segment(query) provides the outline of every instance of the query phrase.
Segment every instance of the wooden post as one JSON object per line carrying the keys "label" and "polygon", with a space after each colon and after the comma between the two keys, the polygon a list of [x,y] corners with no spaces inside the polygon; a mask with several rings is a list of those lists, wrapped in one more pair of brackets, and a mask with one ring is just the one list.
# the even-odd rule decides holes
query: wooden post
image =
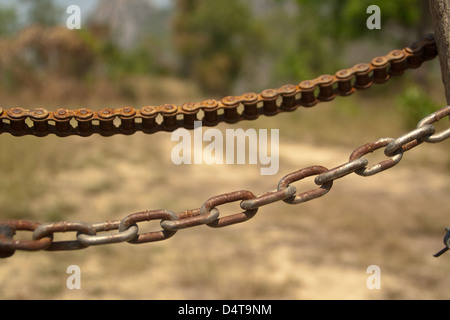
{"label": "wooden post", "polygon": [[437,43],[439,54],[440,64],[441,62],[442,77],[444,85],[447,102],[450,106],[450,0],[429,0],[430,9],[433,21],[435,32],[435,38]]}

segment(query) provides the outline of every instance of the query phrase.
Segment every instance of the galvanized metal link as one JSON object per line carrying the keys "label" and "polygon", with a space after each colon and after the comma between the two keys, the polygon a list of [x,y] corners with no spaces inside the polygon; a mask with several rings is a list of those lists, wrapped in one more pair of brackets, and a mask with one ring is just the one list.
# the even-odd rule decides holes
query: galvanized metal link
{"label": "galvanized metal link", "polygon": [[438,253],[434,254],[434,257],[439,257],[445,253],[450,250],[450,229],[448,228],[446,228],[446,234],[443,241],[444,242],[445,248],[439,251]]}
{"label": "galvanized metal link", "polygon": [[[297,171],[289,174],[284,177],[279,181],[278,186],[278,190],[282,190],[288,187],[290,184],[308,177],[321,174],[330,170],[322,166],[312,166]],[[316,188],[285,199],[283,201],[290,204],[298,204],[306,202],[323,196],[329,192],[333,185],[333,181],[329,181],[325,183],[319,188]]]}
{"label": "galvanized metal link", "polygon": [[409,150],[414,147],[421,143],[427,137],[429,137],[434,134],[436,130],[434,126],[430,124],[420,127],[400,137],[389,143],[386,147],[384,152],[386,156],[390,157],[395,155],[396,151],[401,148],[405,151],[405,150]]}
{"label": "galvanized metal link", "polygon": [[[450,107],[448,106],[437,111],[426,117],[422,120],[419,123],[417,127],[420,128],[435,123],[448,116],[450,116]],[[425,136],[421,138],[424,141],[428,143],[438,143],[450,138],[450,128],[447,129],[439,133],[429,136]]]}
{"label": "galvanized metal link", "polygon": [[[90,224],[82,222],[58,222],[52,223],[41,224],[34,230],[33,235],[33,240],[39,240],[45,237],[52,236],[56,233],[77,232],[86,234],[91,235],[95,235],[96,233],[94,229]],[[81,243],[77,240],[72,241],[52,241],[51,245],[44,250],[52,251],[75,250],[83,249],[87,247]]]}
{"label": "galvanized metal link", "polygon": [[333,169],[331,169],[326,172],[319,175],[315,178],[315,183],[318,185],[322,185],[328,182],[339,179],[367,166],[368,160],[364,158],[360,158],[339,166]]}
{"label": "galvanized metal link", "polygon": [[241,209],[247,210],[256,209],[269,204],[275,203],[275,202],[289,198],[295,195],[297,191],[296,187],[290,184],[287,188],[280,190],[274,190],[267,192],[262,193],[253,199],[244,200],[240,203]]}
{"label": "galvanized metal link", "polygon": [[[92,246],[108,244],[124,242],[129,241],[135,238],[139,231],[138,225],[134,224],[124,231],[113,234],[101,235],[91,235],[80,233],[77,234],[77,240],[84,246]],[[105,232],[114,230],[118,230],[121,222],[119,219],[115,221],[108,221],[100,223],[94,224],[92,226],[96,233],[101,232]]]}
{"label": "galvanized metal link", "polygon": [[171,231],[176,231],[197,226],[204,225],[211,223],[216,220],[219,216],[219,210],[215,208],[207,212],[201,212],[201,208],[191,210],[187,210],[178,214],[177,213],[178,220],[165,220],[161,221],[161,226],[164,230]]}
{"label": "galvanized metal link", "polygon": [[[362,168],[355,171],[356,174],[366,177],[374,175],[384,171],[393,167],[398,164],[401,160],[403,156],[403,148],[398,148],[395,152],[390,158],[368,168]],[[385,147],[395,140],[394,138],[383,138],[364,145],[354,150],[350,157],[350,162],[360,158],[365,155],[373,152],[381,148]]]}
{"label": "galvanized metal link", "polygon": [[[243,190],[215,196],[204,202],[201,208],[201,214],[206,215],[210,214],[211,210],[217,207],[217,206],[238,201],[246,200],[256,198],[252,192]],[[218,228],[224,227],[235,224],[244,222],[254,217],[258,210],[258,207],[253,209],[248,209],[243,212],[215,219],[215,220],[207,224],[209,227]]]}
{"label": "galvanized metal link", "polygon": [[[148,222],[154,220],[169,220],[173,221],[178,220],[178,216],[172,211],[168,210],[154,210],[152,211],[147,211],[133,214],[128,216],[122,220],[119,227],[119,231],[122,233],[127,231],[133,225],[140,222]],[[173,236],[177,231],[169,231],[164,229],[160,231],[150,232],[143,234],[137,235],[127,241],[133,244],[137,244],[160,241],[165,240]]]}

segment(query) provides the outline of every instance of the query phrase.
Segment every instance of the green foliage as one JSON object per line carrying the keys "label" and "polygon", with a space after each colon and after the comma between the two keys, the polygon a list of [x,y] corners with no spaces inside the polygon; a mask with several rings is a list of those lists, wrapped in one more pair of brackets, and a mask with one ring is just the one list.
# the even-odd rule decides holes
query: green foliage
{"label": "green foliage", "polygon": [[87,29],[86,30],[82,29],[82,30],[77,31],[83,40],[95,54],[97,59],[97,63],[100,63],[102,70],[104,70],[106,75],[113,78],[119,78],[127,74],[147,74],[157,72],[159,72],[155,65],[151,44],[152,42],[148,40],[144,40],[137,46],[126,51],[121,49],[117,44],[110,40],[97,37]]}
{"label": "green foliage", "polygon": [[405,126],[408,128],[415,127],[420,120],[439,109],[439,105],[430,98],[428,93],[424,91],[421,87],[417,86],[409,86],[397,99],[397,107],[403,116],[405,120]]}
{"label": "green foliage", "polygon": [[[311,79],[320,74],[329,74],[348,66],[342,62],[348,51],[349,46],[356,40],[367,38],[373,43],[382,44],[385,36],[401,47],[408,42],[403,36],[407,34],[414,40],[426,14],[424,8],[425,0],[267,0],[256,1],[234,0],[177,0],[172,13],[154,13],[158,18],[148,18],[152,25],[140,24],[145,38],[134,48],[122,49],[101,32],[90,27],[77,31],[94,56],[86,58],[90,76],[95,72],[118,79],[127,74],[145,75],[172,71],[173,61],[178,61],[178,74],[195,80],[207,95],[224,96],[232,93],[237,80],[249,86],[256,76],[264,73],[264,86],[298,82],[304,79]],[[19,0],[27,6],[28,17],[31,23],[54,25],[65,15],[53,0]],[[0,35],[10,34],[17,29],[17,17],[14,9],[0,9]],[[381,7],[382,30],[370,30],[366,27],[367,7],[373,4]],[[15,75],[4,69],[0,78],[1,82],[12,83]],[[171,35],[165,28],[170,16],[172,24]],[[81,69],[83,76],[87,73],[75,63],[73,70]],[[131,97],[133,92],[124,87],[124,92]],[[266,77],[271,80],[271,84],[267,84]],[[83,58],[78,55],[76,60]]]}
{"label": "green foliage", "polygon": [[[400,0],[396,1],[386,0],[296,0],[297,12],[290,17],[284,12],[285,19],[277,21],[277,27],[285,25],[284,31],[288,36],[289,41],[279,42],[278,50],[283,53],[279,58],[276,71],[278,76],[290,79],[306,79],[322,73],[329,73],[345,66],[340,63],[348,47],[353,41],[366,38],[381,44],[386,43],[394,45],[403,46],[411,40],[405,38],[405,35],[414,40],[423,35],[426,18],[424,7],[425,0]],[[381,30],[369,30],[366,25],[369,15],[366,11],[370,5],[378,5],[381,10],[381,20],[382,26]],[[274,3],[281,7],[287,1],[281,0],[274,0]],[[397,32],[392,32],[393,28]]]}
{"label": "green foliage", "polygon": [[55,4],[53,0],[38,0],[40,1],[32,0],[20,0],[24,3],[29,6],[28,11],[28,18],[31,24],[36,24],[48,26],[54,26],[60,22],[61,17],[64,17],[64,13],[62,9]]}
{"label": "green foliage", "polygon": [[236,79],[241,68],[246,46],[251,33],[251,15],[248,7],[242,0],[231,0],[227,1],[217,0],[204,1],[194,0],[178,0],[177,5],[177,12],[174,23],[174,43],[181,60],[181,73],[196,79],[203,90],[209,93],[218,94],[229,93],[232,84]]}
{"label": "green foliage", "polygon": [[127,74],[148,74],[153,72],[155,68],[151,51],[144,45],[139,46],[128,51],[123,51],[111,42],[107,42],[100,46],[99,57],[104,64],[107,74],[113,78],[117,78]]}
{"label": "green foliage", "polygon": [[8,36],[12,34],[16,31],[17,31],[18,25],[17,15],[16,11],[12,8],[1,8],[0,6],[0,37],[4,36]]}
{"label": "green foliage", "polygon": [[[376,5],[380,7],[382,24],[386,27],[390,24],[405,28],[415,28],[418,24],[423,14],[423,4],[427,0],[398,0],[394,1],[390,0],[325,0],[321,1],[309,0],[296,0],[305,14],[312,14],[318,20],[317,26],[328,36],[344,41],[367,36],[377,36],[383,33],[383,28],[379,31],[366,29],[366,22],[369,15],[365,12],[370,5]],[[390,30],[384,30],[392,34]]]}

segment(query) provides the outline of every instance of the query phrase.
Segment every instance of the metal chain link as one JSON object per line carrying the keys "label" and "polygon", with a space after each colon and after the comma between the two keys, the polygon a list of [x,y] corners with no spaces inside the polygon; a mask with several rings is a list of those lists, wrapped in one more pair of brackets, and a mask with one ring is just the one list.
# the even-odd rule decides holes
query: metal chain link
{"label": "metal chain link", "polygon": [[[350,155],[350,161],[330,170],[322,166],[312,166],[291,173],[282,178],[275,189],[256,196],[251,191],[243,190],[219,195],[205,201],[200,208],[177,213],[167,210],[146,211],[129,215],[123,219],[97,223],[71,222],[40,223],[24,220],[0,220],[0,257],[10,257],[16,250],[31,251],[46,250],[50,251],[77,250],[93,246],[125,242],[136,244],[165,240],[171,237],[180,230],[202,225],[219,228],[247,221],[255,216],[260,207],[280,201],[292,204],[300,204],[323,196],[331,190],[334,181],[352,173],[367,176],[376,174],[395,166],[402,158],[405,152],[424,142],[435,143],[446,140],[450,135],[450,129],[437,134],[433,124],[450,114],[449,106],[421,120],[417,129],[397,139],[383,138],[358,148]],[[104,108],[97,112],[84,108],[75,110],[61,109],[51,112],[41,108],[31,110],[16,108],[7,111],[0,108],[0,133],[7,132],[15,136],[29,135],[42,136],[53,134],[63,137],[73,135],[88,136],[96,133],[106,136],[117,134],[132,134],[139,131],[150,133],[161,131],[173,131],[180,127],[193,128],[194,121],[203,113],[201,120],[204,126],[213,126],[221,122],[234,123],[243,120],[251,120],[263,115],[271,116],[295,110],[300,106],[311,107],[322,101],[331,101],[337,96],[349,96],[358,90],[370,88],[374,83],[384,83],[394,76],[402,74],[406,69],[420,67],[424,61],[432,59],[438,54],[433,35],[429,34],[420,41],[402,50],[395,50],[384,56],[373,59],[370,64],[359,64],[352,68],[339,71],[334,76],[323,75],[313,80],[304,81],[297,85],[287,85],[277,89],[267,89],[259,94],[249,93],[236,97],[226,97],[220,101],[209,100],[198,103],[187,103],[180,106],[170,105],[144,107],[139,110],[129,107],[118,109]],[[297,194],[297,189],[292,184],[309,176],[316,176],[315,183],[320,187]],[[362,157],[383,147],[388,159],[367,169],[368,160]],[[221,218],[218,206],[240,200],[240,208],[245,211]],[[162,230],[140,234],[138,223],[149,222],[159,219]],[[54,241],[54,234],[76,231],[76,238],[71,241]],[[32,240],[13,240],[17,231],[32,231]],[[120,125],[116,125],[115,119],[120,119]]]}
{"label": "metal chain link", "polygon": [[[206,225],[213,228],[220,228],[244,222],[254,217],[258,211],[260,207],[281,201],[294,205],[313,200],[323,196],[331,190],[334,181],[353,173],[364,176],[370,176],[391,168],[399,163],[405,153],[424,142],[433,143],[444,141],[450,137],[450,128],[437,133],[434,123],[450,115],[450,105],[421,120],[416,129],[398,138],[383,138],[359,147],[352,152],[349,161],[331,169],[321,166],[310,166],[288,174],[279,181],[275,189],[257,196],[246,190],[237,191],[214,196],[203,203],[200,208],[177,213],[167,210],[158,210],[148,211],[132,214],[121,220],[108,221],[94,224],[78,222],[61,222],[41,224],[36,222],[9,220],[0,221],[0,257],[9,257],[17,250],[35,251],[42,250],[54,251],[83,249],[92,246],[124,242],[138,244],[165,240],[176,234],[179,230],[202,225]],[[368,168],[369,161],[362,156],[382,148],[388,159]],[[316,176],[314,180],[318,188],[298,193],[294,183],[311,176]],[[240,212],[220,218],[219,206],[240,201]],[[140,234],[138,223],[148,222],[159,219],[162,230]],[[53,241],[55,233],[77,232],[75,239],[71,241]],[[16,231],[32,231],[32,240],[13,240]],[[447,247],[435,256],[440,255],[448,249]],[[447,235],[446,246],[450,245]],[[117,231],[114,233],[102,234],[110,231]]]}
{"label": "metal chain link", "polygon": [[296,85],[286,85],[276,89],[267,89],[258,94],[254,93],[247,93],[240,96],[228,96],[219,101],[213,99],[195,103],[186,103],[180,106],[169,104],[158,106],[146,106],[139,109],[128,107],[116,109],[106,108],[96,111],[86,108],[72,110],[61,108],[51,112],[43,108],[30,110],[18,107],[7,110],[0,109],[0,133],[9,133],[15,136],[32,135],[41,137],[53,134],[62,137],[74,135],[85,136],[96,134],[107,136],[118,134],[130,135],[140,131],[149,134],[161,131],[173,131],[179,128],[193,129],[195,121],[200,120],[204,126],[214,126],[221,122],[234,123],[244,120],[253,120],[262,115],[271,116],[284,112],[291,112],[301,106],[312,107],[321,102],[331,101],[337,96],[349,96],[357,91],[369,88],[374,84],[381,84],[393,77],[403,74],[405,70],[420,67],[424,62],[435,58],[438,53],[433,34],[427,34],[423,39],[401,50],[394,50],[384,56],[375,58],[369,63],[358,64],[352,68],[341,70],[333,75],[323,75],[311,80],[303,81]]}

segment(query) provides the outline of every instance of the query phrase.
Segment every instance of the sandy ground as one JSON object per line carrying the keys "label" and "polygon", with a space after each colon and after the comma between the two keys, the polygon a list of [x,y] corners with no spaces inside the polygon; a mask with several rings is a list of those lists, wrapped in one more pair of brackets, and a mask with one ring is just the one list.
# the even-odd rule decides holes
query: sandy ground
{"label": "sandy ground", "polygon": [[[253,219],[245,223],[221,229],[213,229],[203,226],[180,231],[172,238],[162,242],[140,245],[122,244],[94,247],[75,252],[18,252],[11,258],[0,261],[0,298],[7,299],[408,299],[450,299],[448,272],[450,264],[449,255],[436,260],[432,255],[443,247],[444,227],[449,226],[448,211],[448,192],[450,185],[448,178],[448,141],[438,145],[424,145],[409,152],[398,166],[382,174],[368,178],[351,175],[335,182],[332,190],[324,197],[295,207],[282,202],[263,207]],[[61,160],[51,164],[47,161],[29,164],[23,159],[17,159],[17,165],[36,167],[35,178],[44,188],[31,199],[27,194],[16,195],[15,203],[28,200],[34,220],[48,222],[61,220],[94,222],[122,218],[133,212],[163,208],[178,212],[200,207],[203,201],[217,194],[244,189],[250,190],[256,194],[273,189],[285,174],[310,165],[323,165],[330,168],[345,162],[353,149],[343,146],[316,146],[306,143],[288,141],[280,143],[280,172],[274,176],[260,176],[259,166],[219,165],[174,166],[169,159],[174,144],[168,134],[149,136],[139,134],[132,137],[73,139],[64,140],[49,138],[49,142],[40,148],[30,148],[29,154],[37,160],[43,151],[59,154]],[[81,290],[68,290],[66,268],[71,265],[79,265],[81,272]],[[369,290],[367,267],[378,265],[381,271],[381,290]],[[3,136],[4,140],[13,140],[8,151],[14,153],[37,142],[34,137],[19,142],[13,138]],[[223,206],[220,214],[225,215],[239,211],[238,204]],[[141,232],[160,230],[158,223],[140,224]],[[296,184],[297,188],[314,188],[311,178]],[[16,178],[19,182],[26,178],[24,173]],[[74,233],[68,233],[67,238],[72,239]],[[69,165],[62,165],[70,158]]]}
{"label": "sandy ground", "polygon": [[[406,153],[399,165],[376,176],[365,178],[353,174],[335,182],[331,191],[322,198],[300,205],[291,205],[281,202],[261,208],[252,220],[222,229],[200,226],[180,231],[171,239],[156,243],[133,245],[126,243],[94,247],[72,252],[16,252],[14,256],[0,261],[0,299],[449,299],[450,253],[436,260],[432,255],[443,248],[444,227],[450,227],[448,195],[450,188],[450,140],[436,145],[424,144]],[[41,222],[80,221],[91,223],[123,218],[130,214],[146,210],[167,209],[177,212],[200,207],[204,201],[215,195],[245,189],[257,194],[274,189],[284,175],[308,166],[319,165],[331,168],[346,162],[355,148],[378,138],[406,133],[401,117],[392,109],[394,96],[377,98],[368,94],[360,94],[312,108],[232,126],[223,125],[218,128],[276,128],[280,130],[280,170],[275,176],[260,176],[260,165],[173,165],[170,152],[177,142],[171,142],[169,132],[150,135],[81,138],[31,137],[14,138],[7,134],[0,136],[0,211],[2,219],[27,219]],[[191,89],[179,84],[174,92],[159,90],[173,86],[158,80],[159,87],[139,81],[142,86],[142,101],[149,101],[152,92],[159,92],[161,102],[178,103],[195,95]],[[81,290],[69,290],[66,283],[70,275],[66,271],[70,265],[79,265],[81,272]],[[368,266],[379,266],[381,290],[370,290],[367,285]],[[22,105],[49,106],[44,102],[5,96],[4,108]],[[238,202],[220,207],[221,217],[240,211]],[[139,224],[140,233],[160,230],[159,221]],[[294,184],[298,190],[308,190],[315,187],[312,177]],[[368,156],[370,164],[385,159],[382,151]],[[55,234],[55,240],[74,239],[75,233]],[[70,107],[63,94],[60,100],[52,98],[53,103]],[[91,94],[107,104],[107,96],[95,92]],[[30,232],[18,232],[17,238],[30,239]],[[89,105],[79,101],[74,106]],[[441,120],[440,128],[447,127]]]}

